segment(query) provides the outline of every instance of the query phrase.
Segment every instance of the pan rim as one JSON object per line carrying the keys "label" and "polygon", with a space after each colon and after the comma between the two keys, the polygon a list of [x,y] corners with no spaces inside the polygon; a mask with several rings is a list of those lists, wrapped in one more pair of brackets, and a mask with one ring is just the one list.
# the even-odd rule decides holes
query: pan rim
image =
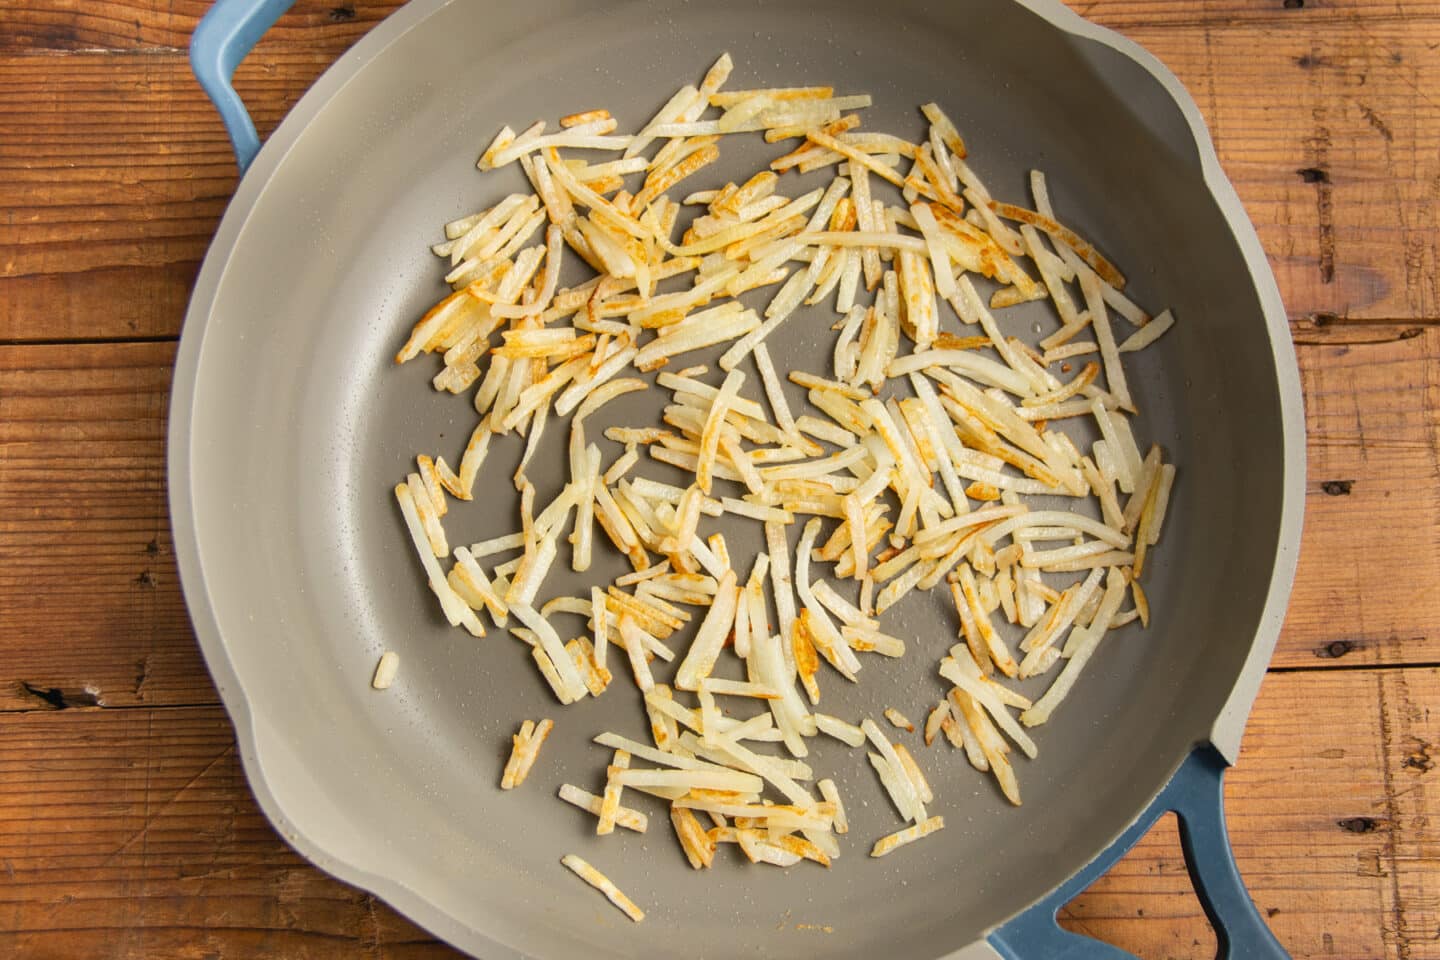
{"label": "pan rim", "polygon": [[[250,216],[279,166],[309,124],[369,61],[453,0],[412,0],[370,31],[323,73],[286,115],[240,181],[207,252],[193,290],[175,360],[167,444],[167,474],[172,534],[182,589],[201,650],[235,729],[243,769],[259,806],[287,843],[326,872],[379,896],[405,916],[463,950],[490,956],[523,956],[478,927],[439,906],[420,889],[346,859],[304,834],[287,815],[285,803],[267,776],[264,753],[274,737],[254,710],[231,660],[204,575],[192,487],[192,435],[200,358],[217,294]],[[1298,559],[1305,481],[1305,434],[1299,375],[1286,312],[1259,238],[1225,172],[1196,103],[1174,74],[1140,45],[1075,13],[1059,0],[1001,0],[1031,11],[1050,27],[1079,40],[1108,48],[1144,67],[1181,111],[1194,143],[1204,181],[1244,257],[1263,313],[1276,375],[1283,445],[1280,519],[1270,582],[1247,656],[1208,738],[1230,764],[1237,759],[1244,725],[1279,636]],[[1094,850],[1100,856],[1114,836]],[[972,945],[948,956],[963,955]]]}

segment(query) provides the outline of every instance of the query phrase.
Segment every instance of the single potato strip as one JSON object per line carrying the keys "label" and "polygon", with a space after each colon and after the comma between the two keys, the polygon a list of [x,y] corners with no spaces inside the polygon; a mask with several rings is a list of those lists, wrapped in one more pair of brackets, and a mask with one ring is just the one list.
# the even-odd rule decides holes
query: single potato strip
{"label": "single potato strip", "polygon": [[567,854],[562,858],[561,863],[590,885],[605,895],[608,900],[635,922],[642,922],[645,916],[644,912],[603,874],[577,855]]}
{"label": "single potato strip", "polygon": [[[563,784],[558,793],[559,798],[597,816],[601,813],[603,802],[602,798],[570,784]],[[617,825],[638,833],[645,833],[648,828],[648,817],[642,812],[618,805],[615,811],[615,821]]]}
{"label": "single potato strip", "polygon": [[393,651],[387,651],[379,658],[371,683],[373,689],[380,690],[388,689],[393,683],[397,674],[400,660],[398,655]]}
{"label": "single potato strip", "polygon": [[931,835],[944,827],[944,819],[940,816],[934,816],[917,825],[897,831],[877,841],[872,849],[870,856],[874,858],[883,857],[899,848]]}
{"label": "single potato strip", "polygon": [[502,774],[501,789],[509,790],[519,786],[523,783],[534,764],[540,748],[553,729],[554,723],[549,718],[541,720],[538,724],[525,720],[520,731],[512,739],[512,751]]}

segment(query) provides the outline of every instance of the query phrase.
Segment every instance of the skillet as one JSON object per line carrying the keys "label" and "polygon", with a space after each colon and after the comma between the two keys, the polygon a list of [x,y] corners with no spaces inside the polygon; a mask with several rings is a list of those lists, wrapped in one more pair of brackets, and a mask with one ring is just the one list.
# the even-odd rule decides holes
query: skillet
{"label": "skillet", "polygon": [[[414,0],[368,34],[311,88],[262,148],[229,78],[243,55],[289,4],[283,0],[220,0],[195,32],[191,63],[219,108],[245,172],[197,280],[177,358],[169,444],[171,506],[182,579],[202,649],[237,728],[244,765],[259,802],[287,840],[326,871],[374,892],[454,945],[483,957],[874,956],[929,958],[1125,956],[1054,925],[1055,910],[1121,856],[1165,810],[1179,812],[1187,860],[1225,956],[1284,956],[1242,888],[1224,834],[1220,787],[1280,628],[1298,546],[1304,474],[1300,391],[1283,307],[1257,238],[1220,166],[1193,101],[1153,56],[1048,0],[740,3]],[[444,291],[428,245],[438,227],[520,185],[476,175],[473,157],[498,127],[603,104],[631,128],[726,49],[738,64],[731,86],[822,83],[875,95],[866,127],[918,135],[917,103],[943,103],[975,147],[973,164],[998,197],[1025,198],[1025,171],[1046,168],[1060,215],[1130,272],[1140,302],[1172,306],[1182,323],[1133,366],[1141,435],[1160,441],[1181,471],[1149,593],[1157,615],[1148,632],[1123,632],[1095,659],[1057,721],[1039,730],[1040,760],[1019,767],[1026,805],[1013,810],[960,760],[927,762],[948,828],[899,855],[871,862],[856,843],[831,872],[724,869],[694,876],[661,832],[608,845],[552,794],[561,781],[589,784],[606,757],[587,738],[604,727],[639,735],[633,704],[615,696],[557,712],[520,647],[497,630],[480,642],[444,627],[418,573],[387,490],[416,452],[462,446],[475,417],[466,400],[432,393],[420,363],[396,370],[389,361],[410,323]],[[845,715],[878,712],[899,690],[936,688],[934,661],[954,637],[940,607],[920,599],[886,622],[920,649],[827,704]],[[552,714],[560,726],[523,796],[500,796],[496,776],[517,719]],[[486,496],[452,531],[457,543],[513,527],[512,461],[481,476]],[[567,851],[591,858],[650,913],[633,926],[555,863]],[[894,830],[882,793],[858,769],[845,772],[858,837]],[[799,317],[770,340],[778,365],[807,365],[825,326]],[[403,680],[384,697],[367,689],[368,675],[382,649],[401,652]],[[760,154],[727,146],[716,178],[755,169]],[[557,442],[531,469],[559,481],[564,461]],[[1018,309],[1004,314],[1017,327],[1054,320]],[[817,768],[854,762],[821,747]],[[558,574],[546,592],[578,587]]]}

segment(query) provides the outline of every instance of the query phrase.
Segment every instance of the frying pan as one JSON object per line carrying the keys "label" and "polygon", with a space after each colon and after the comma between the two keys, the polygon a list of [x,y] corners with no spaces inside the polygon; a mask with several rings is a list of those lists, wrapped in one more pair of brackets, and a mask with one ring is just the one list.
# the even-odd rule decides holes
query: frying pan
{"label": "frying pan", "polygon": [[[536,0],[523,4],[413,0],[353,47],[300,100],[263,148],[229,80],[240,58],[288,5],[287,0],[220,0],[195,32],[191,63],[225,119],[244,174],[199,275],[178,352],[169,443],[171,505],[181,575],[201,646],[236,727],[245,768],[260,804],[287,840],[325,870],[373,892],[454,945],[483,957],[1125,957],[1124,952],[1058,928],[1055,911],[1117,859],[1168,809],[1178,812],[1186,860],[1225,956],[1285,956],[1242,888],[1225,836],[1220,789],[1280,626],[1295,562],[1303,496],[1303,433],[1298,378],[1282,305],[1259,243],[1219,165],[1196,108],[1174,77],[1142,49],[1047,0],[733,2]],[[973,163],[997,196],[1025,198],[1025,170],[1047,168],[1059,214],[1129,271],[1140,303],[1173,306],[1181,323],[1132,366],[1141,434],[1163,443],[1181,472],[1151,586],[1155,623],[1108,638],[1056,721],[1039,730],[1040,759],[1018,767],[1026,804],[1012,809],[954,753],[924,754],[947,829],[882,861],[865,857],[865,844],[899,826],[858,753],[817,744],[814,765],[840,778],[855,833],[835,868],[690,870],[664,831],[596,839],[583,816],[552,796],[561,781],[593,788],[606,754],[588,741],[601,728],[642,735],[635,699],[613,694],[557,712],[520,646],[498,630],[479,642],[445,626],[433,608],[387,490],[417,451],[457,453],[475,420],[468,399],[433,393],[421,362],[395,369],[389,361],[410,323],[445,290],[427,246],[439,225],[520,186],[519,173],[476,174],[473,157],[499,126],[604,105],[631,129],[726,49],[736,58],[732,87],[823,82],[875,95],[865,126],[918,136],[917,103],[942,102],[974,146]],[[886,623],[913,644],[907,659],[871,665],[858,687],[829,686],[824,707],[850,717],[933,702],[942,692],[933,667],[956,629],[936,599],[918,597]],[[515,449],[487,461],[478,501],[446,520],[455,543],[511,530]],[[559,726],[523,790],[502,796],[494,784],[516,722],[551,714]],[[556,864],[567,851],[591,859],[650,913],[635,926]],[[828,336],[828,312],[795,316],[771,340],[777,362],[810,367]],[[730,137],[715,182],[759,166],[759,147]],[[402,654],[401,682],[383,695],[368,689],[368,675],[382,649]],[[562,477],[559,429],[530,468],[541,487]],[[1006,328],[1028,337],[1055,322],[1045,311],[1004,310]],[[655,416],[642,401],[605,408],[616,421]],[[546,591],[573,592],[580,584],[556,573]]]}

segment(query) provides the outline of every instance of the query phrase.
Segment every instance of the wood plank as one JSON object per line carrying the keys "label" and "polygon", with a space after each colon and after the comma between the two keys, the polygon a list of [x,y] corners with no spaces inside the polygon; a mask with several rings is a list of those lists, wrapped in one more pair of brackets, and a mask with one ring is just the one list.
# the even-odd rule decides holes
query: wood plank
{"label": "wood plank", "polygon": [[1440,662],[1440,599],[1433,590],[1416,588],[1440,578],[1440,384],[1440,330],[1433,328],[1348,328],[1296,331],[1307,412],[1308,485],[1306,521],[1295,587],[1275,665],[1298,667],[1356,663]]}
{"label": "wood plank", "polygon": [[[1440,116],[1426,93],[1440,85],[1440,24],[1430,21],[1373,23],[1356,18],[1343,30],[1314,25],[1268,27],[1240,24],[1220,30],[1138,26],[1124,31],[1162,59],[1192,91],[1209,125],[1223,165],[1238,190],[1269,254],[1291,315],[1400,319],[1440,317],[1440,283],[1433,240],[1440,221],[1437,193],[1440,174]],[[1285,91],[1283,100],[1253,94],[1256,90]]]}
{"label": "wood plank", "polygon": [[[0,0],[0,19],[8,28],[0,38],[0,53],[23,52],[29,53],[178,50],[186,47],[196,23],[210,5],[203,0],[103,0],[91,4],[72,0],[48,0],[40,4],[18,0]],[[1167,0],[1066,0],[1071,7],[1094,22],[1116,29],[1164,25],[1170,27],[1226,27],[1236,23],[1294,26],[1298,24],[1345,27],[1361,16],[1369,23],[1412,20],[1435,12],[1434,0],[1313,0],[1294,5],[1281,2],[1257,3],[1252,0],[1201,0],[1180,4]],[[357,39],[400,5],[390,0],[300,0],[266,33],[261,51],[288,45],[329,50]]]}
{"label": "wood plank", "polygon": [[9,313],[10,321],[4,332],[13,335],[11,341],[34,342],[81,339],[86,340],[173,337],[180,328],[200,262],[185,253],[171,263],[161,256],[151,265],[102,266],[73,272],[44,272],[0,279],[0,302]]}
{"label": "wood plank", "polygon": [[174,570],[165,499],[164,425],[174,344],[163,343],[65,347],[0,348],[0,652],[0,709],[57,705],[215,702],[216,695],[198,654]]}
{"label": "wood plank", "polygon": [[1181,4],[1168,0],[1063,0],[1075,11],[1103,25],[1120,30],[1140,26],[1164,25],[1173,27],[1196,26],[1224,28],[1237,23],[1293,26],[1299,24],[1328,26],[1331,30],[1352,27],[1355,20],[1363,17],[1366,23],[1406,20],[1434,14],[1434,0],[1281,0],[1260,3],[1253,0],[1190,0]]}
{"label": "wood plank", "polygon": [[[0,624],[0,709],[43,708],[47,703],[33,691],[57,690],[73,705],[98,697],[111,705],[211,703],[215,696],[194,643],[174,570],[164,496],[164,421],[172,344],[0,347]],[[1440,662],[1440,601],[1418,584],[1440,582],[1440,441],[1440,329],[1418,327],[1420,334],[1381,342],[1300,346],[1307,404],[1311,480],[1299,576],[1275,664],[1288,667]]]}
{"label": "wood plank", "polygon": [[[233,155],[218,117],[195,83],[182,52],[129,57],[83,53],[60,57],[0,57],[0,209],[7,210],[0,232],[0,342],[177,335],[194,276],[237,180]],[[236,77],[262,133],[268,133],[332,58],[300,53],[275,66],[256,59],[242,66]],[[116,302],[114,310],[96,309],[100,296]]]}
{"label": "wood plank", "polygon": [[[1398,960],[1440,957],[1440,874],[1435,869],[1440,809],[1433,758],[1440,731],[1440,717],[1429,708],[1440,698],[1440,672],[1427,668],[1386,670],[1312,671],[1268,676],[1248,728],[1241,760],[1228,776],[1226,813],[1238,865],[1255,901],[1281,942],[1296,957],[1392,958]],[[1189,934],[1207,922],[1193,898],[1174,831],[1155,831],[1066,910],[1067,926],[1116,944],[1146,958],[1213,956],[1191,946]]]}
{"label": "wood plank", "polygon": [[221,710],[213,708],[10,715],[0,720],[6,747],[0,761],[0,954],[8,958],[202,958],[283,957],[292,960],[370,956],[405,958],[459,957],[372,897],[341,884],[312,867],[279,838],[254,804],[237,757],[232,728]]}
{"label": "wood plank", "polygon": [[[187,48],[196,24],[210,6],[209,0],[100,0],[91,4],[72,0],[47,0],[39,4],[22,0],[0,0],[0,18],[8,27],[0,39],[0,52],[46,53],[112,51],[135,52],[175,51]],[[361,0],[300,0],[266,33],[257,52],[287,46],[322,50],[337,55],[402,4]]]}
{"label": "wood plank", "polygon": [[[106,960],[153,957],[349,957],[366,952],[408,958],[452,957],[383,906],[308,867],[273,834],[254,805],[240,769],[227,721],[216,708],[149,709],[0,715],[0,887],[5,918],[0,955],[21,958],[85,955]],[[1437,881],[1432,862],[1440,835],[1440,811],[1431,758],[1440,723],[1426,708],[1440,697],[1440,672],[1415,668],[1284,673],[1268,677],[1251,723],[1241,764],[1231,773],[1226,807],[1238,862],[1257,902],[1294,956],[1426,958],[1440,956],[1435,940]],[[1188,899],[1178,847],[1156,833],[1068,909],[1068,922],[1147,957],[1207,955],[1174,938],[1201,915]]]}
{"label": "wood plank", "polygon": [[[1440,17],[1402,23],[1385,20],[1342,30],[1317,22],[1292,21],[1225,28],[1136,26],[1127,31],[1154,51],[1194,90],[1216,136],[1223,164],[1234,179],[1273,260],[1291,315],[1403,320],[1440,317],[1440,272],[1431,238],[1440,227],[1435,184],[1440,181],[1440,118],[1422,91],[1440,88]],[[0,225],[0,341],[175,334],[187,286],[236,180],[227,140],[212,110],[191,78],[183,55],[177,52],[130,57],[88,52],[59,56],[0,55],[0,207],[12,212]],[[278,44],[242,64],[237,81],[263,132],[268,131],[339,51]],[[70,290],[69,303],[83,303],[84,291],[131,269],[145,272],[121,291],[166,284],[163,294],[124,306],[114,320],[104,311],[46,309],[46,292],[58,287]],[[1256,90],[1286,90],[1284,108],[1252,95]]]}
{"label": "wood plank", "polygon": [[[171,344],[6,348],[5,342],[174,336],[203,250],[236,183],[227,139],[189,74],[182,49],[209,0],[0,0],[0,410],[0,821],[0,957],[38,958],[457,957],[371,898],[324,877],[289,851],[258,815],[235,759],[229,725],[216,703],[179,595],[164,506],[163,432]],[[1300,573],[1275,665],[1302,671],[1268,676],[1227,802],[1242,871],[1285,946],[1298,957],[1440,958],[1434,777],[1436,671],[1369,668],[1374,664],[1435,663],[1440,603],[1426,587],[1440,575],[1436,393],[1437,311],[1436,202],[1440,195],[1440,119],[1429,91],[1440,89],[1440,4],[1432,0],[1191,0],[1069,0],[1079,10],[1148,44],[1193,90],[1273,261],[1295,326],[1306,393],[1311,479]],[[1170,828],[1160,830],[1067,911],[1067,922],[1149,958],[1212,955]],[[390,10],[392,3],[302,0],[266,37],[237,80],[265,133],[329,63]]]}

